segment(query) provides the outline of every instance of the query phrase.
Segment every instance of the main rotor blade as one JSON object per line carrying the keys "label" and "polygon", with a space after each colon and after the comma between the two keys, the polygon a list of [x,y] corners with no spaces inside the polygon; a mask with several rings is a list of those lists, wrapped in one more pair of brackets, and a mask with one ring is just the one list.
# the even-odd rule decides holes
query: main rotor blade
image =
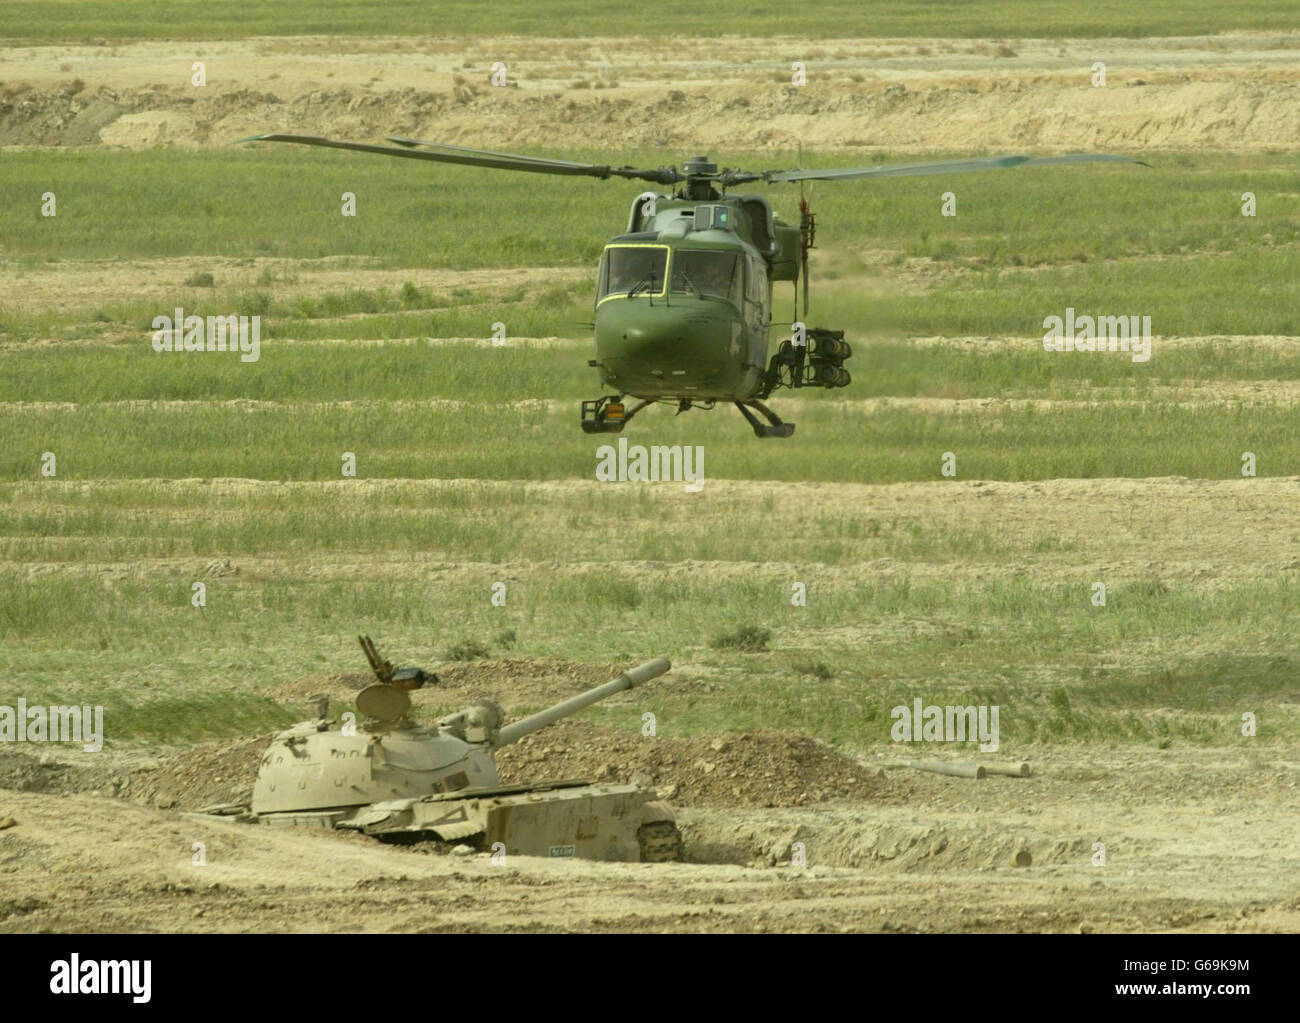
{"label": "main rotor blade", "polygon": [[[462,152],[439,152],[334,140],[315,136],[272,133],[237,140],[241,142],[261,141],[284,142],[374,153],[388,156],[481,167],[573,176],[587,176],[606,179],[612,176],[650,181],[662,184],[672,184],[680,180],[675,168],[640,169],[586,164],[494,153],[466,149]],[[403,146],[428,145],[402,140]]]}
{"label": "main rotor blade", "polygon": [[405,147],[423,147],[433,150],[442,150],[477,157],[483,157],[532,166],[527,167],[517,166],[513,169],[530,170],[545,173],[550,172],[563,174],[590,175],[605,178],[612,176],[634,179],[642,179],[664,184],[675,184],[682,179],[674,167],[662,167],[651,169],[638,169],[627,166],[597,165],[586,163],[467,147],[453,144],[412,139],[406,137],[389,135],[385,139]]}
{"label": "main rotor blade", "polygon": [[387,135],[386,140],[407,147],[425,147],[430,149],[443,150],[478,156],[500,158],[512,161],[522,161],[535,164],[575,169],[582,168],[590,168],[596,165],[518,154],[514,154],[483,149],[479,149],[444,143],[423,141],[400,136]]}
{"label": "main rotor blade", "polygon": [[747,179],[774,182],[814,180],[837,180],[902,177],[1016,168],[1023,166],[1036,166],[1093,162],[1113,162],[1132,163],[1149,166],[1142,161],[1122,155],[1078,153],[1052,157],[1035,157],[1014,155],[856,168],[813,170],[793,170],[758,173]]}

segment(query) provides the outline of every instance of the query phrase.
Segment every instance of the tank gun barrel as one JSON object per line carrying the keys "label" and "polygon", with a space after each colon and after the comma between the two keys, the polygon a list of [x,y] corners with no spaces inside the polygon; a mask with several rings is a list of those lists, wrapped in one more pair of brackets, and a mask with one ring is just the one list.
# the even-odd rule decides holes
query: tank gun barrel
{"label": "tank gun barrel", "polygon": [[615,693],[632,688],[665,674],[672,666],[667,658],[660,657],[646,662],[622,673],[617,678],[500,729],[495,745],[499,747],[509,744],[562,718],[575,713]]}

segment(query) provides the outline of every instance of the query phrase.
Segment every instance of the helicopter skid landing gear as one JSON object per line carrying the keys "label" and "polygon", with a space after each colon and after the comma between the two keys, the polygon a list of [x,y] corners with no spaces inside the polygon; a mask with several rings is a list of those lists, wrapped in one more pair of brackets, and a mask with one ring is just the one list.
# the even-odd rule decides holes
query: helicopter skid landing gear
{"label": "helicopter skid landing gear", "polygon": [[[736,401],[735,404],[742,414],[754,429],[756,435],[761,438],[774,437],[788,437],[792,435],[796,424],[784,422],[762,402],[755,400],[745,402]],[[761,423],[750,410],[751,408],[757,411],[768,420],[767,424]]]}
{"label": "helicopter skid landing gear", "polygon": [[582,402],[581,417],[581,426],[585,433],[614,433],[621,432],[624,426],[637,413],[652,402],[645,400],[640,401],[629,410],[624,407],[621,395],[608,395],[598,399]]}

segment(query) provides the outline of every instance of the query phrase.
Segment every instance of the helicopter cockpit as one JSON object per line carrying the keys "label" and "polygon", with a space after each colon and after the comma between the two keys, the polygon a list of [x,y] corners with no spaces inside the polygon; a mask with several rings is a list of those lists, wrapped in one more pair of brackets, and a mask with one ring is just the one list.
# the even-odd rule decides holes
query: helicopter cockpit
{"label": "helicopter cockpit", "polygon": [[671,289],[675,293],[693,294],[702,297],[714,297],[730,300],[739,310],[744,294],[743,264],[736,251],[700,250],[677,247],[672,254]]}
{"label": "helicopter cockpit", "polygon": [[614,243],[606,247],[601,263],[597,304],[608,298],[644,296],[666,297],[665,281],[670,280],[671,293],[704,298],[720,298],[731,302],[737,309],[741,308],[745,296],[744,264],[738,252],[712,249],[694,249],[662,245]]}
{"label": "helicopter cockpit", "polygon": [[597,303],[611,297],[629,297],[635,293],[661,297],[665,292],[666,269],[670,247],[664,245],[631,244],[613,244],[606,247],[601,259]]}

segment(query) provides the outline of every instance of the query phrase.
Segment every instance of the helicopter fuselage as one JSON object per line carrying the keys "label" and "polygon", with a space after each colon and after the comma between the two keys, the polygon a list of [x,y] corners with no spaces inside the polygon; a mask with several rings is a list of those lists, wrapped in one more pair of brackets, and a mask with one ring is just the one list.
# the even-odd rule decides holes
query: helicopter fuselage
{"label": "helicopter fuselage", "polygon": [[721,196],[700,200],[643,193],[633,203],[627,232],[610,240],[602,253],[595,306],[595,359],[603,384],[642,399],[698,402],[745,401],[759,393],[768,363],[769,334],[772,321],[772,280],[795,280],[799,257],[799,230],[775,219],[766,199],[756,196]]}

